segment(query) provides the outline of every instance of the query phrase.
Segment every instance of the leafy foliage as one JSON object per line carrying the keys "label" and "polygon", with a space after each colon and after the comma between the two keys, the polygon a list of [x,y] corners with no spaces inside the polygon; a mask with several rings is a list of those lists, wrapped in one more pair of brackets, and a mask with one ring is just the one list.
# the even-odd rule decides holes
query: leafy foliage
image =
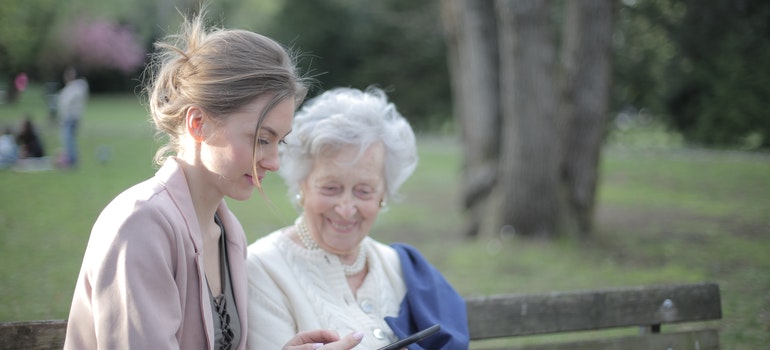
{"label": "leafy foliage", "polygon": [[37,53],[45,40],[50,24],[56,13],[55,0],[27,0],[25,1],[6,1],[0,2],[0,72],[13,73],[31,69]]}
{"label": "leafy foliage", "polygon": [[372,2],[345,0],[315,1],[287,0],[275,19],[269,34],[278,40],[298,49],[305,57],[301,63],[307,73],[316,77],[319,91],[337,86],[364,88],[370,85],[377,85],[387,90],[401,112],[418,128],[440,123],[449,118],[450,93],[448,72],[445,62],[445,51],[440,22],[438,4],[434,1],[391,0]]}
{"label": "leafy foliage", "polygon": [[722,146],[770,147],[770,119],[765,117],[770,101],[770,47],[770,3],[762,0],[720,0],[704,3],[692,0],[653,0],[625,6],[622,32],[624,40],[618,50],[618,76],[616,98],[623,98],[625,102],[650,108],[666,116],[669,124],[682,133],[688,141],[705,145]]}
{"label": "leafy foliage", "polygon": [[[718,146],[770,147],[770,118],[765,117],[770,99],[770,2],[762,0],[717,0],[705,3],[692,0],[623,0],[616,34],[613,110],[622,110],[629,106],[647,110],[666,119],[671,127],[683,133],[689,142]],[[294,47],[305,55],[302,65],[308,73],[317,77],[319,90],[335,86],[365,87],[373,84],[387,89],[401,111],[419,129],[436,129],[450,123],[451,96],[437,1],[386,0],[371,2],[348,0],[305,1],[299,0],[223,0],[210,2],[208,9],[212,22],[259,31]],[[0,4],[0,79],[5,79],[5,89],[17,72],[26,71],[32,80],[58,80],[65,56],[60,34],[67,31],[65,25],[83,18],[131,27],[135,32],[137,45],[147,51],[154,39],[174,30],[181,15],[200,5],[199,1],[180,0],[160,1],[149,0],[119,1],[73,0],[2,0]],[[103,85],[135,80],[136,72],[127,76],[117,67],[88,77],[96,91]],[[124,83],[113,88],[128,88]]]}

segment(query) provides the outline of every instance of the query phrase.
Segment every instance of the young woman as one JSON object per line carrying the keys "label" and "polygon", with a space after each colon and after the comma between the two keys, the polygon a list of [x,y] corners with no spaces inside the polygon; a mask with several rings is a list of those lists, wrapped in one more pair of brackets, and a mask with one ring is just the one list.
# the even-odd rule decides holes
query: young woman
{"label": "young woman", "polygon": [[[295,108],[304,99],[306,88],[291,58],[279,44],[264,36],[244,30],[207,29],[201,15],[185,21],[181,32],[155,45],[158,49],[148,70],[147,94],[150,112],[158,133],[166,136],[168,141],[156,154],[156,160],[161,166],[155,176],[126,190],[107,205],[94,224],[77,281],[69,317],[65,349],[245,349],[247,324],[246,239],[241,225],[225,204],[225,196],[238,200],[248,199],[268,171],[278,171],[278,145],[290,131]],[[361,340],[360,332],[341,339],[329,331],[312,331],[296,335],[286,345],[286,349],[310,349],[326,342],[325,349],[350,349]]]}

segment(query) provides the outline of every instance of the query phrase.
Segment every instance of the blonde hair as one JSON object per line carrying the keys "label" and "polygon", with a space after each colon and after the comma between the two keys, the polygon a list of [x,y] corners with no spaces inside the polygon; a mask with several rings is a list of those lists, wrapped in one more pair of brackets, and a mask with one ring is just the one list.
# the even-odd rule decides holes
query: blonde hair
{"label": "blonde hair", "polygon": [[[203,11],[191,19],[186,17],[179,33],[165,38],[155,43],[156,50],[145,70],[145,92],[151,117],[156,129],[156,136],[160,138],[167,137],[167,142],[158,149],[154,158],[155,164],[162,164],[169,155],[180,153],[180,137],[185,131],[185,116],[188,109],[193,106],[199,107],[210,117],[221,120],[244,105],[265,94],[272,96],[270,101],[262,112],[257,126],[259,130],[266,115],[275,105],[288,98],[293,98],[298,107],[307,95],[306,79],[299,76],[293,54],[281,45],[268,37],[246,30],[205,27]],[[255,158],[260,144],[255,140],[254,153]]]}

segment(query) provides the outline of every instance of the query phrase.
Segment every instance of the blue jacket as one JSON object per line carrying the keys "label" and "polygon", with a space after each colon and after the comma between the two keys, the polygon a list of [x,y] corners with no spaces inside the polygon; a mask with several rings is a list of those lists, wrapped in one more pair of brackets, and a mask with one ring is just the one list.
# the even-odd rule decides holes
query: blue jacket
{"label": "blue jacket", "polygon": [[440,325],[439,332],[415,344],[408,346],[408,350],[461,350],[467,350],[469,345],[469,334],[465,301],[444,278],[439,271],[430,264],[415,248],[405,244],[396,243],[391,245],[399,254],[403,274],[407,292],[401,304],[398,316],[384,318],[395,334],[400,339],[436,324]]}

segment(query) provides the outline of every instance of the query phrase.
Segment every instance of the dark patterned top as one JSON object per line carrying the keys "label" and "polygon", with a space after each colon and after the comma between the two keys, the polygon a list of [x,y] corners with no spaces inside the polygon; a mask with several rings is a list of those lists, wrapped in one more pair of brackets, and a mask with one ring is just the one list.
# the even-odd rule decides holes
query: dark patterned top
{"label": "dark patterned top", "polygon": [[234,349],[240,341],[241,335],[240,321],[234,300],[230,276],[225,237],[225,230],[218,216],[215,216],[215,222],[220,226],[221,232],[219,243],[220,251],[220,261],[222,284],[222,293],[214,297],[209,288],[209,291],[214,319],[215,341],[215,349],[222,350],[227,350]]}

